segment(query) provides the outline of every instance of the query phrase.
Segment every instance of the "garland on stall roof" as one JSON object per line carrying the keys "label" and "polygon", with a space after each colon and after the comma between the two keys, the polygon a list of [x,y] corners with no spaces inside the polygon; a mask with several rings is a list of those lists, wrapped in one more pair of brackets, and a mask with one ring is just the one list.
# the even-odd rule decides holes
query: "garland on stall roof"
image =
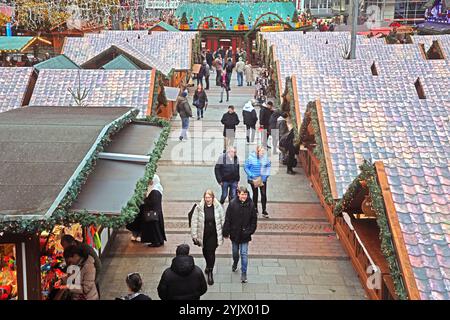
{"label": "garland on stall roof", "polygon": [[[317,110],[315,102],[309,102],[307,108],[305,115],[309,116],[309,120],[305,118],[303,121],[301,130],[302,130],[300,137],[300,143],[304,143],[306,129],[307,125],[307,120],[311,122],[314,132],[314,136],[316,145],[313,151],[314,155],[318,158],[320,164],[319,171],[320,176],[322,184],[322,191],[324,199],[327,204],[332,205],[334,201],[331,190],[329,178],[326,164],[325,157],[321,135],[318,117]],[[291,84],[292,87],[292,81]]]}
{"label": "garland on stall roof", "polygon": [[138,188],[140,184],[148,182],[153,176],[156,165],[166,145],[170,130],[170,124],[165,120],[150,117],[145,119],[149,123],[163,127],[158,141],[150,156],[150,160],[146,167],[146,176],[138,182],[134,195],[125,208],[122,209],[122,215],[113,218],[102,215],[93,215],[87,212],[69,212],[70,207],[81,191],[82,187],[86,182],[89,175],[94,169],[98,155],[111,141],[111,137],[125,126],[136,118],[138,111],[134,109],[129,115],[117,121],[111,126],[98,144],[95,150],[80,173],[74,181],[66,194],[60,204],[49,218],[45,219],[31,218],[22,218],[12,221],[0,221],[0,229],[2,232],[19,233],[33,233],[51,230],[57,225],[69,226],[74,223],[79,223],[84,226],[97,225],[101,225],[105,227],[118,227],[131,220],[134,214],[143,200],[142,188]]}
{"label": "garland on stall roof", "polygon": [[408,295],[403,280],[392,239],[392,234],[388,222],[382,192],[376,177],[376,172],[373,164],[365,160],[360,167],[361,172],[357,178],[351,183],[342,199],[337,204],[334,210],[334,215],[339,216],[346,210],[351,202],[363,185],[367,185],[372,202],[372,207],[376,213],[376,218],[380,231],[379,237],[381,241],[381,250],[387,261],[394,285],[396,293],[399,299],[404,300],[408,299]]}

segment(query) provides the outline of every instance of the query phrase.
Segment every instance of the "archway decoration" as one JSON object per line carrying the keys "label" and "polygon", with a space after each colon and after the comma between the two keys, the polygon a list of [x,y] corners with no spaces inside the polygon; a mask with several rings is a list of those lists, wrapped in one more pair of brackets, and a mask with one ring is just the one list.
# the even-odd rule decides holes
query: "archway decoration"
{"label": "archway decoration", "polygon": [[208,25],[208,29],[210,29],[209,22],[210,24],[210,20],[211,20],[216,23],[216,25],[220,26],[220,28],[210,28],[213,29],[226,29],[226,25],[225,24],[220,18],[213,16],[209,16],[204,18],[199,22],[197,29],[207,29],[203,27],[206,25],[204,24]]}
{"label": "archway decoration", "polygon": [[258,26],[261,19],[262,19],[267,16],[274,16],[279,20],[274,20],[279,23],[283,23],[283,19],[277,13],[269,12],[264,14],[263,14],[255,20],[254,26]]}

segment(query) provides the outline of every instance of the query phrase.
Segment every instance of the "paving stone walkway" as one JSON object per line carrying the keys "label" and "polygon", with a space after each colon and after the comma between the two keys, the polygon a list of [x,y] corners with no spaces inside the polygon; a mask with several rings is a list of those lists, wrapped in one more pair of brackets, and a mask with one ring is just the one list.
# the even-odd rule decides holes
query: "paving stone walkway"
{"label": "paving stone walkway", "polygon": [[[299,173],[294,176],[286,175],[286,167],[277,164],[277,155],[271,157],[273,169],[268,185],[268,211],[271,219],[258,219],[258,228],[249,247],[248,283],[240,284],[240,272],[231,273],[231,247],[229,239],[217,251],[216,267],[214,271],[215,283],[201,299],[222,299],[226,300],[253,299],[261,300],[286,299],[302,300],[307,299],[366,299],[366,295],[348,258],[328,221],[316,195],[300,167],[295,170]],[[144,291],[154,299],[159,299],[156,290],[163,270],[170,266],[177,244],[191,242],[186,216],[194,201],[199,201],[205,190],[211,188],[220,196],[220,189],[214,178],[214,164],[223,149],[222,127],[220,120],[228,105],[233,104],[242,122],[242,107],[253,95],[254,87],[236,87],[233,80],[229,103],[219,104],[220,90],[213,84],[208,92],[209,106],[202,121],[192,120],[187,142],[179,142],[180,118],[174,118],[171,138],[158,165],[158,173],[164,187],[163,204],[167,241],[163,247],[149,248],[141,244],[129,242],[130,234],[125,230],[119,231],[108,256],[104,260],[104,268],[101,277],[102,299],[112,299],[126,293],[125,276],[131,272],[140,272],[144,281]],[[240,125],[237,131],[236,146],[242,163],[257,144],[246,145],[244,125]],[[192,245],[191,250],[197,264],[204,270],[205,264],[200,248]],[[245,174],[242,169],[240,182],[245,182]],[[193,89],[189,97],[192,102]]]}

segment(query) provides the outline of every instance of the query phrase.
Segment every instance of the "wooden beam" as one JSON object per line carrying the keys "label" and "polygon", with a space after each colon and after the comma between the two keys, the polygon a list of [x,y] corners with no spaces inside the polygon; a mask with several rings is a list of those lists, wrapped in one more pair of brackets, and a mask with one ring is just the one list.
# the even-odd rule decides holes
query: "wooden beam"
{"label": "wooden beam", "polygon": [[394,244],[403,277],[408,294],[409,300],[420,300],[420,296],[412,269],[402,233],[398,219],[394,203],[387,178],[383,162],[381,161],[375,161],[375,167],[377,176],[381,189],[386,210],[386,213],[392,235],[392,240]]}
{"label": "wooden beam", "polygon": [[320,130],[326,164],[329,180],[332,195],[334,200],[339,198],[337,194],[335,177],[334,172],[332,165],[331,160],[328,143],[324,121],[323,116],[323,112],[320,100],[316,100],[316,107],[317,111]]}
{"label": "wooden beam", "polygon": [[292,88],[293,92],[294,106],[296,115],[296,119],[298,126],[298,133],[300,133],[300,129],[302,124],[302,119],[299,102],[298,97],[297,82],[296,77],[294,74],[291,78]]}
{"label": "wooden beam", "polygon": [[[283,93],[282,88],[282,82],[280,70],[280,62],[278,60],[274,60],[275,62],[275,67],[277,75],[277,83],[279,91],[279,93],[280,97],[281,97]],[[284,79],[283,79],[284,81],[286,80]],[[280,100],[281,102],[281,99]]]}
{"label": "wooden beam", "polygon": [[[152,70],[151,77],[153,80],[151,85],[150,83],[149,98],[148,105],[146,115],[152,115],[152,111],[153,97],[154,89],[156,85],[158,80],[156,76],[156,70],[154,67]],[[156,114],[155,115],[156,117]]]}

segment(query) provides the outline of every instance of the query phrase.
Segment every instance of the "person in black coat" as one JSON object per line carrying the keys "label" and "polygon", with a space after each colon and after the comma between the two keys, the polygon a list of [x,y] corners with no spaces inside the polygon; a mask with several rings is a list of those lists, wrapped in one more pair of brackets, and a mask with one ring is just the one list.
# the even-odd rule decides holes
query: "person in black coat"
{"label": "person in black coat", "polygon": [[203,87],[203,78],[206,74],[206,63],[202,63],[202,64],[197,75],[197,85],[202,85]]}
{"label": "person in black coat", "polygon": [[257,215],[255,206],[253,202],[249,197],[249,193],[246,187],[241,186],[238,190],[238,197],[232,200],[227,208],[223,230],[223,237],[226,238],[230,237],[232,244],[232,250],[233,260],[232,271],[235,272],[239,261],[239,251],[241,256],[241,280],[243,283],[247,282],[248,249],[248,244],[252,239],[251,235],[255,233],[257,226]]}
{"label": "person in black coat", "polygon": [[[258,119],[255,108],[253,106],[251,102],[251,100],[244,105],[243,110],[243,117],[244,125],[246,125],[246,135],[247,143],[253,143],[255,138],[256,124],[256,123]],[[251,135],[251,140],[250,138]]]}
{"label": "person in black coat", "polygon": [[296,166],[296,162],[295,155],[298,153],[296,148],[294,144],[294,140],[295,136],[294,129],[291,129],[288,134],[282,137],[280,141],[280,145],[287,150],[287,173],[293,175],[297,174],[296,173],[292,168]]}
{"label": "person in black coat", "polygon": [[240,169],[239,160],[236,154],[236,149],[233,147],[229,147],[227,153],[223,153],[219,158],[215,166],[215,175],[217,182],[221,185],[222,193],[220,200],[221,205],[222,203],[223,205],[228,194],[229,202],[237,196],[237,190],[238,184],[240,180]]}
{"label": "person in black coat", "polygon": [[222,117],[221,122],[224,126],[223,134],[224,138],[224,150],[223,152],[225,153],[228,146],[233,146],[234,142],[236,127],[240,122],[238,116],[235,112],[234,106],[230,105],[228,108],[228,112],[225,113]]}
{"label": "person in black coat", "polygon": [[186,244],[182,244],[177,247],[176,256],[172,261],[171,267],[167,268],[163,273],[157,289],[159,297],[163,300],[199,300],[202,295],[206,293],[207,289],[207,284],[202,271],[199,267],[195,265],[193,257],[189,255],[190,246]]}
{"label": "person in black coat", "polygon": [[227,76],[227,82],[229,88],[230,86],[231,79],[232,77],[232,73],[235,66],[233,63],[231,58],[228,58],[228,60],[226,64],[225,69]]}
{"label": "person in black coat", "polygon": [[214,60],[213,54],[211,53],[209,49],[208,49],[206,53],[206,58],[207,64],[208,64],[210,69],[212,68],[212,64]]}
{"label": "person in black coat", "polygon": [[200,120],[200,118],[203,118],[203,114],[207,107],[208,103],[208,99],[206,93],[203,89],[202,85],[199,84],[197,89],[194,94],[193,101],[194,106],[197,108],[197,120]]}
{"label": "person in black coat", "polygon": [[127,275],[126,282],[129,292],[130,293],[120,298],[116,298],[116,300],[141,301],[148,301],[152,300],[150,297],[140,292],[141,289],[143,284],[142,279],[139,273],[134,272]]}
{"label": "person in black coat", "polygon": [[267,104],[263,104],[263,105],[260,110],[260,114],[259,119],[260,126],[263,130],[261,139],[262,141],[262,145],[265,147],[270,148],[268,145],[267,141],[270,135],[270,118],[273,112],[273,104],[270,100]]}
{"label": "person in black coat", "polygon": [[[162,209],[162,198],[163,188],[160,182],[159,176],[155,174],[151,183],[149,186],[150,191],[140,208],[140,212],[134,221],[127,225],[127,229],[133,232],[133,236],[138,235],[141,239],[131,239],[134,240],[140,240],[140,242],[147,243],[149,247],[158,247],[164,245],[164,241],[167,241],[165,233],[164,221]],[[145,221],[144,214],[150,211],[155,211],[158,216],[158,221]]]}

